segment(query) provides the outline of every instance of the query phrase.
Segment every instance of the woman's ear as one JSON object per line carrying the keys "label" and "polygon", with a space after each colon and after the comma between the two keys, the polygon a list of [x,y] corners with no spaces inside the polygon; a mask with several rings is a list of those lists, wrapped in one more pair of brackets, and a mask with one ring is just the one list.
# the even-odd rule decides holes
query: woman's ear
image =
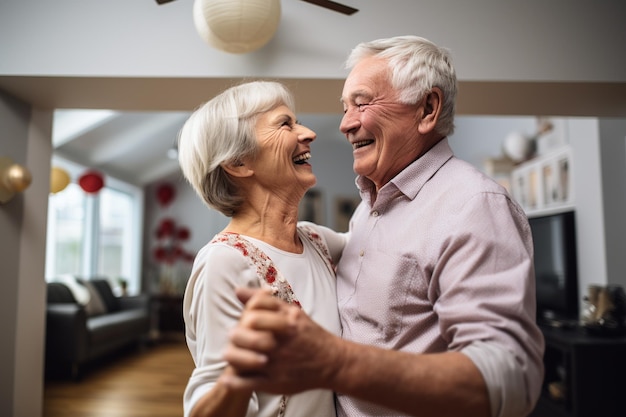
{"label": "woman's ear", "polygon": [[255,172],[247,166],[242,160],[237,160],[229,163],[224,163],[220,166],[231,176],[240,178],[252,176]]}
{"label": "woman's ear", "polygon": [[421,114],[418,129],[420,133],[425,134],[434,130],[438,121],[443,103],[443,93],[439,88],[435,87],[423,98],[422,104],[419,110]]}

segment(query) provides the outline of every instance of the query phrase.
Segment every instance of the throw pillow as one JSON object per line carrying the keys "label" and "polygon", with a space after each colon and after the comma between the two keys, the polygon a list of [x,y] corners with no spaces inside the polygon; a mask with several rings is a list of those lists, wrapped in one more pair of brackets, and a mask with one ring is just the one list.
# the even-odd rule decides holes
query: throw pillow
{"label": "throw pillow", "polygon": [[119,298],[114,295],[110,284],[108,279],[104,278],[92,278],[90,281],[97,290],[103,302],[106,306],[108,312],[114,312],[120,310],[120,305]]}
{"label": "throw pillow", "polygon": [[85,305],[90,301],[90,294],[88,290],[82,285],[81,285],[76,277],[72,275],[66,274],[67,275],[62,275],[56,278],[55,281],[62,283],[71,291],[74,298],[78,304]]}
{"label": "throw pillow", "polygon": [[94,316],[104,314],[108,312],[107,308],[98,291],[92,283],[86,280],[82,280],[81,282],[89,292],[91,297],[90,301],[85,305],[85,309],[88,316]]}

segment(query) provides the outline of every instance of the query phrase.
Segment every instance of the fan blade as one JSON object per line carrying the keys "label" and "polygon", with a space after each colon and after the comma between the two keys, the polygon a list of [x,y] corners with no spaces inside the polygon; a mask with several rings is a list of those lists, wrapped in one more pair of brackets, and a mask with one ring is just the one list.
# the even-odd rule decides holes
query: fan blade
{"label": "fan blade", "polygon": [[327,0],[301,0],[303,1],[323,7],[343,14],[350,15],[355,14],[359,10],[333,1]]}
{"label": "fan blade", "polygon": [[165,4],[176,0],[156,0],[156,3],[160,5]]}

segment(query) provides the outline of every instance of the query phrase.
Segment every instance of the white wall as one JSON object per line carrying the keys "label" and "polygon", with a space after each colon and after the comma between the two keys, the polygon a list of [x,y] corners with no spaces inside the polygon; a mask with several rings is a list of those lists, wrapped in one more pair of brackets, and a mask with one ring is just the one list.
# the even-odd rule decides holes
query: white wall
{"label": "white wall", "polygon": [[626,288],[626,156],[626,120],[620,119],[599,119],[599,131],[601,155],[600,165],[602,172],[602,180],[601,185],[604,203],[604,219],[606,262],[607,266],[606,279],[608,284],[620,284]]}
{"label": "white wall", "polygon": [[377,0],[345,1],[361,10],[349,17],[300,1],[282,0],[282,16],[276,37],[263,49],[247,55],[228,54],[209,47],[197,36],[192,19],[193,0],[179,0],[159,7],[154,0],[133,1],[123,0],[6,0],[0,3],[0,40],[0,75],[118,76],[145,77],[229,77],[262,76],[293,78],[343,78],[344,72],[341,65],[348,51],[361,41],[402,34],[419,34],[452,49],[460,80],[626,81],[626,56],[618,40],[626,39],[623,0],[592,2],[585,0],[533,0],[510,2],[495,0],[475,0],[471,2],[452,0],[397,0],[390,4]]}
{"label": "white wall", "polygon": [[51,147],[50,141],[52,117],[51,112],[32,109],[26,104],[0,93],[0,120],[3,130],[0,140],[0,156],[10,157],[14,161],[28,168],[34,178],[29,188],[0,207],[0,262],[3,289],[0,293],[0,327],[3,332],[0,344],[0,416],[41,416],[43,392],[43,354],[45,295],[44,267],[47,200],[49,182]]}

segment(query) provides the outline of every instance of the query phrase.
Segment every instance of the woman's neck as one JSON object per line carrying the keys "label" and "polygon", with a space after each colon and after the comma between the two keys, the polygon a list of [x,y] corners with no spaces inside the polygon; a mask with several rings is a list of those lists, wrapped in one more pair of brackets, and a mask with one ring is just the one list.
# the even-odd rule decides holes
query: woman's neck
{"label": "woman's neck", "polygon": [[224,231],[229,232],[236,233],[255,238],[287,252],[298,253],[302,252],[302,243],[299,238],[297,232],[297,220],[298,212],[297,207],[287,206],[279,204],[265,204],[253,206],[245,204],[240,209],[231,219]]}

